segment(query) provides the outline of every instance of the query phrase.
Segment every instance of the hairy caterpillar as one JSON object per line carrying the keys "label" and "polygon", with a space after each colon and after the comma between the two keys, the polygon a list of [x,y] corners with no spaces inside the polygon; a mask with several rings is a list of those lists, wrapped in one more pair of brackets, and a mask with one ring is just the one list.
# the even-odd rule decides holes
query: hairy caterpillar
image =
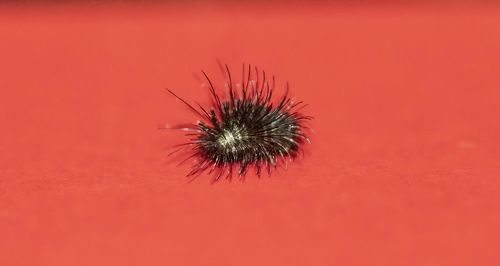
{"label": "hairy caterpillar", "polygon": [[191,159],[195,160],[192,170],[186,175],[194,177],[205,171],[214,174],[214,183],[222,178],[233,179],[233,172],[243,180],[249,168],[253,167],[259,177],[264,168],[271,176],[272,169],[280,165],[287,169],[287,161],[294,159],[302,150],[302,144],[310,141],[305,132],[306,127],[304,123],[313,117],[304,115],[299,111],[306,106],[302,101],[294,102],[288,95],[289,86],[287,82],[285,94],[277,99],[273,100],[273,93],[275,89],[275,79],[273,75],[269,80],[264,71],[260,71],[250,65],[243,64],[241,82],[235,83],[232,78],[228,65],[220,66],[226,77],[225,87],[226,95],[218,94],[216,88],[206,73],[202,72],[208,84],[212,102],[212,106],[204,107],[197,103],[195,107],[167,88],[168,92],[181,101],[201,118],[197,123],[169,126],[165,128],[184,130],[189,138],[188,142],[177,145],[179,150],[174,151],[186,150],[191,154],[181,163]]}

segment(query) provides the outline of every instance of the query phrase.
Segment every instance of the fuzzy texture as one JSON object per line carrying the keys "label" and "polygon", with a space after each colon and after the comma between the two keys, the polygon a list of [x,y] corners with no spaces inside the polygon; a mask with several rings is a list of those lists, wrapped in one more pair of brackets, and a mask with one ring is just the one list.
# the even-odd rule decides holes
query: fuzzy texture
{"label": "fuzzy texture", "polygon": [[198,104],[198,110],[168,89],[168,91],[180,100],[201,117],[197,124],[182,125],[171,128],[189,131],[186,135],[191,137],[190,141],[179,145],[181,150],[188,148],[191,154],[185,161],[191,158],[195,158],[195,164],[187,176],[195,176],[207,170],[214,174],[214,181],[218,181],[223,175],[230,180],[233,176],[233,168],[237,168],[236,175],[243,179],[251,165],[259,177],[264,167],[270,176],[272,169],[281,164],[286,170],[288,161],[293,159],[302,152],[301,146],[305,142],[310,142],[304,131],[307,127],[303,123],[313,117],[303,115],[298,111],[306,105],[301,102],[293,102],[288,95],[288,83],[286,87],[286,93],[275,102],[272,98],[275,84],[274,75],[270,83],[266,78],[265,72],[243,64],[242,78],[240,83],[233,84],[230,71],[227,65],[222,67],[226,80],[224,86],[227,92],[224,98],[216,92],[216,89],[207,75],[202,71],[207,81],[212,98],[212,106],[207,109]]}

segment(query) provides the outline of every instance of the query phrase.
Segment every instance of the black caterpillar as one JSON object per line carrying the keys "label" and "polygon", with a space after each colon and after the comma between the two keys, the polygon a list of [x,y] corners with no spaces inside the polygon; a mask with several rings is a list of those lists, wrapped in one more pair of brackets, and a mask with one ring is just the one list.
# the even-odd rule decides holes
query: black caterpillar
{"label": "black caterpillar", "polygon": [[287,169],[287,160],[292,160],[301,153],[303,143],[310,141],[305,132],[306,127],[305,122],[313,118],[299,112],[305,105],[302,101],[294,102],[288,95],[289,86],[287,82],[285,94],[277,100],[273,101],[273,92],[275,88],[275,79],[273,75],[269,82],[264,72],[243,63],[241,83],[234,84],[228,66],[221,67],[225,73],[226,79],[225,87],[227,96],[223,97],[216,92],[216,88],[206,73],[202,71],[208,83],[213,105],[206,109],[196,102],[198,109],[184,100],[168,89],[170,93],[184,103],[202,119],[195,124],[185,124],[167,128],[179,129],[187,131],[186,136],[192,137],[188,142],[180,144],[178,151],[186,149],[191,153],[182,163],[195,157],[195,164],[187,176],[196,176],[207,170],[214,175],[214,183],[225,175],[226,179],[233,179],[233,168],[239,178],[244,179],[249,168],[253,166],[259,178],[264,167],[270,176],[273,169],[280,165]]}

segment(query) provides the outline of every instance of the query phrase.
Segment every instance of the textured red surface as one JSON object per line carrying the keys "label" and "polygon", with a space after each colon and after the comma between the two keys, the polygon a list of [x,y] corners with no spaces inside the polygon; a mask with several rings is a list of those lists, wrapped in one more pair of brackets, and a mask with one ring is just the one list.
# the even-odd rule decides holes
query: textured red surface
{"label": "textured red surface", "polygon": [[[500,6],[420,6],[410,5],[306,7],[282,5],[245,8],[142,6],[95,6],[91,7],[51,6],[1,6],[0,12],[0,265],[498,265],[500,209],[500,126],[498,118],[500,111]],[[290,81],[292,95],[311,104],[305,112],[315,116],[313,144],[307,147],[307,157],[269,179],[248,178],[246,182],[223,182],[210,186],[206,175],[188,185],[183,177],[189,166],[177,167],[165,157],[167,146],[182,140],[176,133],[156,130],[158,123],[192,122],[196,117],[163,91],[167,86],[188,99],[207,102],[206,94],[191,74],[202,68],[217,77],[216,57],[238,68],[242,61],[252,63],[277,75],[279,84]]]}

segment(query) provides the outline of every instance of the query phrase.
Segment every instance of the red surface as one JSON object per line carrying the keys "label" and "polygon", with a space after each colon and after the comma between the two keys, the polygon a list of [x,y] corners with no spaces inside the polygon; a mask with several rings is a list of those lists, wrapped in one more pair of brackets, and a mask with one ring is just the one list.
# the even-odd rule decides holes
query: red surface
{"label": "red surface", "polygon": [[[0,6],[0,265],[498,265],[500,211],[500,105],[500,6],[483,5],[463,6],[371,5],[303,7],[283,3],[277,6],[231,7],[223,9],[206,4],[195,7],[155,6]],[[210,186],[206,175],[188,185],[183,177],[189,166],[179,167],[165,159],[165,147],[183,139],[175,134],[155,129],[159,123],[193,121],[196,117],[163,91],[168,86],[186,98],[207,102],[206,94],[191,74],[202,68],[217,77],[216,57],[237,68],[244,60],[276,74],[281,85],[288,79],[294,96],[310,103],[306,112],[315,116],[313,145],[307,147],[307,157],[269,179],[248,178],[246,182],[223,182]]]}

